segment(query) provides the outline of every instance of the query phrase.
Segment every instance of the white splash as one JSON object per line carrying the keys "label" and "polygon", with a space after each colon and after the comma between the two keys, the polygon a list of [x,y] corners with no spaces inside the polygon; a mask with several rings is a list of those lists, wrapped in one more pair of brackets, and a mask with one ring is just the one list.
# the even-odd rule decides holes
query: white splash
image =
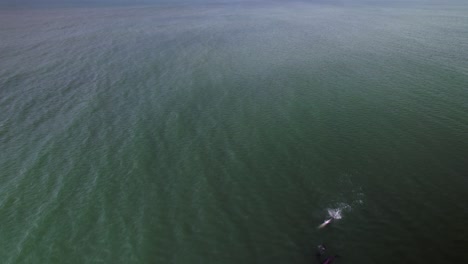
{"label": "white splash", "polygon": [[331,218],[336,219],[340,219],[342,218],[341,211],[340,209],[328,209],[328,213]]}
{"label": "white splash", "polygon": [[350,205],[344,203],[340,203],[337,208],[331,208],[327,209],[329,217],[330,217],[336,220],[342,219],[343,215],[342,214],[343,211],[348,211],[352,209]]}
{"label": "white splash", "polygon": [[349,211],[352,209],[351,206],[345,203],[340,203],[337,208],[328,208],[327,211],[328,212],[328,216],[322,224],[317,227],[320,229],[321,229],[332,223],[332,222],[337,220],[342,219],[343,215],[342,216],[343,211]]}

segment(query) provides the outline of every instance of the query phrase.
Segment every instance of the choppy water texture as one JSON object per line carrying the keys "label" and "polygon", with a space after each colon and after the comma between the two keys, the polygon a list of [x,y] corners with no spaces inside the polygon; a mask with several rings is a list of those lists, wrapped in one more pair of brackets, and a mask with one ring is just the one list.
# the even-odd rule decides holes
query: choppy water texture
{"label": "choppy water texture", "polygon": [[[315,245],[325,242],[330,252],[343,256],[336,263],[463,263],[468,256],[468,168],[468,7],[409,7],[335,6],[278,3],[247,5],[193,5],[136,7],[0,10],[0,263],[170,263],[181,264],[208,263],[315,263]],[[316,229],[332,209],[340,209],[341,218],[326,229]]]}

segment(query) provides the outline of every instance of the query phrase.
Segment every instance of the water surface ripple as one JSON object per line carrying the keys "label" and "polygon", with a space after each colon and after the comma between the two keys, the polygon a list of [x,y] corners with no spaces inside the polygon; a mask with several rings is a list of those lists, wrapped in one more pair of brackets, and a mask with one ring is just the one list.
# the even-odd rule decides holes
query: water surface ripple
{"label": "water surface ripple", "polygon": [[[347,263],[460,263],[467,260],[468,230],[467,162],[468,136],[468,8],[409,8],[334,6],[303,4],[214,5],[0,10],[0,263],[313,263],[316,244],[325,243]],[[328,230],[315,229],[333,209],[340,208],[341,218]]]}

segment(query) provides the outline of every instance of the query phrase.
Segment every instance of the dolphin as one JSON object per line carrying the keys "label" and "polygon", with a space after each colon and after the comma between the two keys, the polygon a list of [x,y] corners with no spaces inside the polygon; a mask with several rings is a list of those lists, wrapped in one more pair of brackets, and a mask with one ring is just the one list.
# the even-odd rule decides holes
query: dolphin
{"label": "dolphin", "polygon": [[318,245],[317,250],[316,256],[320,264],[329,264],[333,263],[335,259],[339,257],[339,255],[330,256],[329,254],[327,257],[326,251],[326,247],[322,244],[320,245]]}
{"label": "dolphin", "polygon": [[335,260],[337,256],[329,256],[331,257],[327,257],[321,264],[330,264]]}
{"label": "dolphin", "polygon": [[318,226],[319,229],[323,228],[330,224],[334,218],[330,218],[326,220],[325,220],[322,224]]}

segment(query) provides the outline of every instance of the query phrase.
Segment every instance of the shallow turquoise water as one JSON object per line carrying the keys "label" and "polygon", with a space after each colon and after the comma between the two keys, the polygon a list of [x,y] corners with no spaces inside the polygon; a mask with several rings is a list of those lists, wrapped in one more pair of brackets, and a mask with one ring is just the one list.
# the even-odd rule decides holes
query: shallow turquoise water
{"label": "shallow turquoise water", "polygon": [[[460,263],[467,259],[468,233],[467,223],[468,77],[468,7],[425,7],[329,6],[300,3],[290,4],[154,6],[150,7],[25,9],[0,11],[0,246],[0,263],[315,263],[315,246],[324,242],[331,253],[343,256],[336,263]],[[323,231],[316,228],[327,216],[327,209],[341,208],[342,218]]]}

